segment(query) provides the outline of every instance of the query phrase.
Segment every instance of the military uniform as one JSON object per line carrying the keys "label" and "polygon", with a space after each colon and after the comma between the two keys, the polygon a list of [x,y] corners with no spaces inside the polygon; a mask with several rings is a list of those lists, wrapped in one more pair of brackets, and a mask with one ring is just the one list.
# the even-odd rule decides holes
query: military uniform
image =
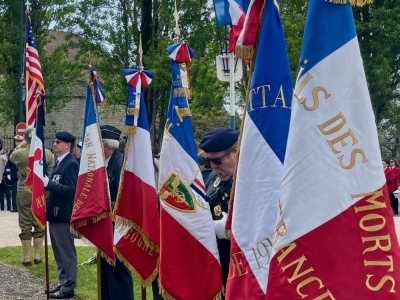
{"label": "military uniform", "polygon": [[[9,158],[11,162],[18,167],[17,199],[17,203],[19,220],[19,226],[21,230],[19,236],[23,245],[24,257],[23,262],[26,266],[30,264],[30,249],[32,236],[34,240],[35,251],[34,255],[35,259],[34,258],[35,263],[41,263],[40,253],[43,241],[44,232],[33,216],[31,209],[31,201],[32,196],[31,193],[25,190],[25,185],[26,181],[28,158],[29,158],[30,144],[26,145],[22,144],[14,149]],[[54,161],[54,157],[50,151],[46,150],[45,152],[47,165],[50,166],[47,170],[51,172]]]}
{"label": "military uniform", "polygon": [[[217,192],[221,201],[221,208],[223,212],[227,213],[229,208],[229,204],[230,196],[232,185],[233,180],[225,181],[220,181],[216,173],[211,173],[208,177],[205,183],[208,198],[215,192]],[[224,285],[225,287],[228,276],[229,271],[230,255],[230,240],[217,238],[217,243],[220,256],[220,260]]]}
{"label": "military uniform", "polygon": [[[102,300],[134,300],[132,275],[123,263],[117,258],[115,267],[111,266],[105,259],[101,257],[101,286]],[[109,185],[110,196],[112,207],[114,207],[117,197],[120,180],[120,176],[124,158],[121,152],[117,149],[115,149],[108,161],[107,170]],[[121,131],[112,126],[104,125],[100,127],[101,129],[101,134],[103,139],[112,139],[118,141]]]}

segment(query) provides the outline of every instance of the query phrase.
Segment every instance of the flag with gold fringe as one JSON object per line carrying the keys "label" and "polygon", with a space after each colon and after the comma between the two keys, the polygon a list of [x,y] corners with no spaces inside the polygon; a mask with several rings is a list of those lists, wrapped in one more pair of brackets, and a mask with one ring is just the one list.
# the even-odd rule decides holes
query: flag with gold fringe
{"label": "flag with gold fringe", "polygon": [[43,140],[44,142],[45,113],[44,114],[45,101],[45,96],[38,96],[39,102],[37,108],[35,126],[32,131],[31,143],[30,148],[28,162],[26,186],[25,188],[32,193],[31,209],[34,217],[37,221],[40,227],[44,230],[46,223],[45,196],[44,182],[43,181],[44,175],[47,175],[47,168],[45,150]]}
{"label": "flag with gold fringe", "polygon": [[92,96],[92,89],[88,85],[87,90],[84,125],[84,133],[82,145],[79,174],[76,189],[73,209],[71,219],[71,231],[77,236],[81,237],[87,242],[97,247],[101,255],[111,264],[115,264],[115,255],[113,249],[113,232],[110,201],[109,196],[108,185],[101,136],[96,114],[95,102]]}
{"label": "flag with gold fringe", "polygon": [[262,14],[266,0],[251,0],[250,4],[249,4],[244,23],[243,28],[238,38],[236,45],[236,56],[243,59],[249,60],[253,58],[255,53],[255,46],[260,26],[260,19],[262,18]]}
{"label": "flag with gold fringe", "polygon": [[[160,159],[160,175],[159,179],[160,187],[159,191],[161,203],[160,208],[160,228],[161,232],[160,245],[160,261],[159,274],[161,295],[165,299],[191,299],[195,300],[214,299],[221,299],[223,291],[222,276],[216,240],[214,227],[203,181],[199,168],[193,131],[191,113],[189,108],[187,88],[189,84],[187,65],[194,54],[187,44],[183,42],[166,49],[171,55],[172,83],[166,123]],[[170,51],[178,49],[181,51]]]}
{"label": "flag with gold fringe", "polygon": [[[351,4],[346,1],[309,0],[299,67],[292,105],[291,121],[287,144],[273,244],[266,299],[400,299],[400,271],[400,250],[382,164],[378,135],[359,46]],[[360,4],[367,1],[353,1]]]}
{"label": "flag with gold fringe", "polygon": [[138,70],[123,70],[128,83],[125,127],[127,135],[127,140],[125,148],[124,162],[122,170],[119,190],[114,211],[115,222],[114,239],[114,248],[117,256],[144,287],[152,282],[158,273],[160,233],[157,196],[155,184],[153,162],[149,127],[144,99],[144,88],[150,84],[154,73],[139,68]]}

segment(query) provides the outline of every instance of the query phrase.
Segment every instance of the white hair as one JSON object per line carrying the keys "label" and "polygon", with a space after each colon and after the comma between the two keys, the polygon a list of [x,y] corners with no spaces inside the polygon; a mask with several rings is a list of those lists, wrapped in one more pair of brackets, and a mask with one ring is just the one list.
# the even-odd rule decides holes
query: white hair
{"label": "white hair", "polygon": [[119,147],[119,141],[111,139],[103,139],[103,142],[107,143],[110,148],[114,150],[114,149],[118,149]]}

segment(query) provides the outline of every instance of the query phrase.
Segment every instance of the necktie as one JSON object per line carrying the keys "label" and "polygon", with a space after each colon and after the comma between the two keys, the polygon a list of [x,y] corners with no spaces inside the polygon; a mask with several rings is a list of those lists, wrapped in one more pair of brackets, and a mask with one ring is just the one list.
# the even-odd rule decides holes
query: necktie
{"label": "necktie", "polygon": [[59,162],[59,160],[57,159],[55,164],[53,168],[54,169],[58,166]]}

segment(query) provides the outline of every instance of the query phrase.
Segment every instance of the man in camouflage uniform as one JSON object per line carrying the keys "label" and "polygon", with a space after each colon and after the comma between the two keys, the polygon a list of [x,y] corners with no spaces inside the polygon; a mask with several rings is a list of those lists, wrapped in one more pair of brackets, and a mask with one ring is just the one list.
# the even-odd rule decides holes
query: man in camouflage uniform
{"label": "man in camouflage uniform", "polygon": [[[43,242],[44,232],[35,219],[32,214],[31,207],[31,201],[32,197],[31,193],[25,190],[25,185],[27,173],[27,168],[33,127],[28,127],[25,132],[24,137],[24,141],[18,146],[13,151],[9,158],[11,162],[18,166],[17,202],[19,222],[19,226],[21,230],[20,237],[23,249],[23,255],[22,264],[25,266],[31,266],[30,250],[33,237],[34,251],[34,263],[38,264],[42,262],[41,255],[41,251]],[[51,152],[46,149],[45,153],[46,157],[46,161],[48,168],[48,172],[51,172],[54,164],[54,158]]]}

